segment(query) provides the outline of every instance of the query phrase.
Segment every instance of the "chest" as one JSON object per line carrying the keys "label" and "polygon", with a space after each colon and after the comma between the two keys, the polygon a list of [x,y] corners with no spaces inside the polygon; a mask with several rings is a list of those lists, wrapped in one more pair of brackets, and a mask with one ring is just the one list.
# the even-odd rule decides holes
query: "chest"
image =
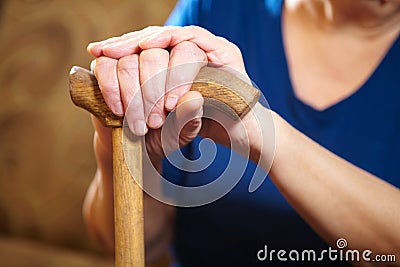
{"label": "chest", "polygon": [[352,36],[348,31],[335,31],[323,33],[317,30],[310,30],[294,15],[288,12],[284,12],[282,19],[282,32],[284,48],[291,82],[296,97],[301,101],[318,110],[323,110],[345,99],[353,94],[368,81],[382,61],[397,37],[398,32],[392,32],[389,34],[378,37],[366,39],[359,36]]}

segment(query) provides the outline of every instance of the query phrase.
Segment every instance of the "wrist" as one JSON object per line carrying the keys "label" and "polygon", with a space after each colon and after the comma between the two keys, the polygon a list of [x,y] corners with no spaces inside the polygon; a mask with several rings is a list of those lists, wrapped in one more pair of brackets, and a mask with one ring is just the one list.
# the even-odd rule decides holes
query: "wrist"
{"label": "wrist", "polygon": [[97,131],[95,131],[94,136],[93,144],[96,161],[98,169],[103,175],[112,177],[112,149],[111,145],[105,145],[99,137]]}
{"label": "wrist", "polygon": [[[274,176],[281,167],[280,166],[287,164],[291,164],[290,162],[294,154],[293,148],[300,145],[300,141],[298,139],[298,135],[296,135],[296,130],[286,121],[278,114],[274,112],[272,112],[275,133],[274,144],[274,150],[270,164],[269,169],[271,177]],[[263,150],[263,153],[267,154],[267,151]]]}
{"label": "wrist", "polygon": [[273,111],[264,107],[260,104],[255,104],[257,105],[253,108],[255,120],[255,124],[251,127],[249,132],[250,148],[250,159],[256,163],[261,167],[267,172],[270,170],[272,162],[273,161],[276,147],[276,125],[279,121],[280,117]]}

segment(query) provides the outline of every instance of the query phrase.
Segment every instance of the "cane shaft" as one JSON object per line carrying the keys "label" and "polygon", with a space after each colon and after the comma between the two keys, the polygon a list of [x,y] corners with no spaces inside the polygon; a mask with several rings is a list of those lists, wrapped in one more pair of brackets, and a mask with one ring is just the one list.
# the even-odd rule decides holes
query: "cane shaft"
{"label": "cane shaft", "polygon": [[[123,138],[123,129],[119,127],[112,129],[113,148],[114,206],[115,240],[115,262],[117,267],[125,267],[129,266],[136,267],[144,267],[144,229],[143,206],[143,193],[139,183],[142,183],[142,145],[140,137],[134,140],[127,138]],[[129,170],[126,161],[130,161],[131,170]],[[123,144],[128,152],[124,154]]]}
{"label": "cane shaft", "polygon": [[[79,67],[73,67],[70,72],[70,90],[71,98],[76,105],[85,109],[94,115],[107,127],[113,127],[113,154],[114,200],[115,242],[116,267],[144,267],[144,229],[143,206],[143,193],[140,186],[142,182],[142,143],[140,138],[136,138],[128,131],[123,133],[123,118],[117,116],[111,112],[104,99],[95,76],[89,71]],[[204,98],[205,105],[213,106],[234,119],[245,116],[258,100],[260,92],[231,73],[218,69],[203,66],[192,85],[191,90],[200,92]],[[125,162],[129,162],[130,169]]]}

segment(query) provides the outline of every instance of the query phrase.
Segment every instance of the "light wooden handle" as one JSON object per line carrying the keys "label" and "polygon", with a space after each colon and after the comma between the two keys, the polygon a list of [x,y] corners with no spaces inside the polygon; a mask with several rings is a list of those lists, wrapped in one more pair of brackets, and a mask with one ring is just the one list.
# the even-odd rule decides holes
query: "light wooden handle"
{"label": "light wooden handle", "polygon": [[[233,119],[244,116],[255,104],[258,100],[260,96],[260,91],[228,72],[223,70],[206,66],[201,69],[198,74],[193,83],[191,90],[200,92],[205,100],[205,105],[213,106],[224,112]],[[95,76],[89,71],[83,68],[75,66],[70,70],[70,92],[72,101],[78,106],[87,110],[98,118],[105,126],[112,127],[121,127],[124,119],[113,114],[106,104],[100,90]]]}
{"label": "light wooden handle", "polygon": [[[122,140],[123,128],[122,130],[123,119],[113,114],[106,104],[94,75],[88,70],[78,67],[73,67],[70,72],[70,92],[72,100],[76,105],[85,109],[94,115],[107,127],[113,127],[113,153],[114,199],[115,245],[115,257],[116,266],[123,267],[144,267],[144,229],[143,206],[143,193],[139,184],[142,180],[142,147],[141,140],[135,137],[129,132],[124,135],[124,146],[130,146],[124,151],[130,151],[124,157]],[[191,90],[200,92],[204,98],[206,105],[214,106],[234,119],[244,116],[254,105],[258,100],[260,92],[234,75],[219,69],[203,66],[193,83]],[[134,166],[129,170],[125,161],[133,162]],[[136,178],[133,180],[131,174]]]}
{"label": "light wooden handle", "polygon": [[[113,176],[114,198],[114,220],[115,242],[115,265],[118,267],[145,267],[144,242],[144,224],[143,201],[143,193],[141,187],[143,177],[142,170],[142,148],[141,139],[134,136],[128,131],[123,138],[122,118],[113,114],[106,104],[101,92],[98,86],[96,78],[89,71],[79,67],[73,67],[70,72],[70,92],[72,100],[76,105],[85,109],[94,114],[106,127],[113,127],[112,134],[113,156]],[[127,163],[128,160],[134,166],[129,170]],[[130,146],[125,150],[128,154],[124,154],[124,146]]]}

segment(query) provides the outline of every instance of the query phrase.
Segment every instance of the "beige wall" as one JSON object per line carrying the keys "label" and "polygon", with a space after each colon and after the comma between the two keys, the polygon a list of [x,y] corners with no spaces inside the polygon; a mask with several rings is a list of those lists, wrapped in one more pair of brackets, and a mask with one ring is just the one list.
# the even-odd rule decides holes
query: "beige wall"
{"label": "beige wall", "polygon": [[142,28],[148,25],[159,25],[163,23],[176,0],[5,0],[2,5],[0,22],[0,236],[43,241],[48,244],[70,248],[96,250],[94,244],[89,240],[81,218],[81,206],[85,192],[95,170],[95,163],[92,150],[92,130],[87,113],[74,107],[69,98],[68,89],[68,71],[73,64],[88,67],[91,57],[87,55],[85,49],[88,42]]}

